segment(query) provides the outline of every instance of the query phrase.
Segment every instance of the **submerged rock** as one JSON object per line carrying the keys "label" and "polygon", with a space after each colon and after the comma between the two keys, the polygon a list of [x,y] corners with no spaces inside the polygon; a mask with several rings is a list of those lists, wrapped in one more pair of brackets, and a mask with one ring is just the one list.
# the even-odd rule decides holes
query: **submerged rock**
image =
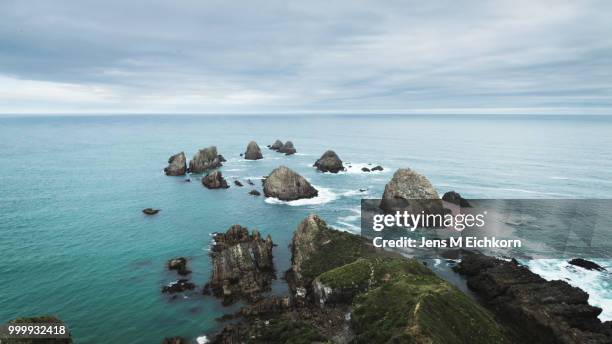
{"label": "submerged rock", "polygon": [[244,158],[248,160],[255,160],[262,159],[263,157],[260,148],[255,141],[251,141],[248,145],[244,154]]}
{"label": "submerged rock", "polygon": [[443,204],[434,188],[427,178],[407,168],[396,170],[389,183],[386,184],[380,206],[382,210],[388,213],[394,213],[397,211],[407,211],[412,214],[418,214],[422,212],[426,214],[444,214]]}
{"label": "submerged rock", "polygon": [[463,256],[462,260],[454,269],[467,277],[467,284],[510,330],[516,338],[516,342],[545,343],[612,343],[612,322],[603,323],[597,318],[602,309],[588,304],[589,294],[560,280],[547,281],[516,261],[506,261],[474,253]]}
{"label": "submerged rock", "polygon": [[176,270],[179,275],[187,275],[191,273],[191,271],[187,269],[187,259],[183,257],[178,257],[180,258],[176,258],[169,260],[167,263],[169,271],[170,270]]}
{"label": "submerged rock", "polygon": [[146,208],[142,210],[143,213],[147,215],[154,215],[158,213],[159,213],[160,209],[148,208]]}
{"label": "submerged rock", "polygon": [[243,187],[243,185],[239,180],[235,180],[234,183],[235,185],[239,187]]}
{"label": "submerged rock", "polygon": [[211,147],[200,149],[189,163],[189,172],[194,173],[202,173],[211,169],[217,168],[222,166],[222,161],[226,161],[222,156],[218,154],[216,146],[211,146]]}
{"label": "submerged rock", "polygon": [[212,278],[210,284],[211,289],[214,295],[223,299],[225,304],[230,304],[238,299],[243,298],[249,301],[254,301],[260,298],[262,293],[270,290],[271,282],[275,276],[272,255],[273,242],[269,235],[264,241],[257,230],[253,230],[251,235],[248,229],[235,224],[228,229],[226,233],[217,233],[214,237],[214,244],[211,250],[213,265]]}
{"label": "submerged rock", "polygon": [[214,171],[202,178],[202,183],[206,188],[210,189],[229,188],[229,186],[226,180],[222,177],[222,173],[219,171]]}
{"label": "submerged rock", "polygon": [[319,171],[324,172],[338,173],[340,171],[344,170],[344,165],[343,167],[342,161],[339,157],[335,152],[331,150],[327,150],[315,163],[314,165]]}
{"label": "submerged rock", "polygon": [[195,284],[191,282],[187,279],[180,279],[167,285],[162,287],[162,293],[176,293],[195,289]]}
{"label": "submerged rock", "polygon": [[318,196],[318,191],[302,176],[285,166],[280,166],[271,172],[271,174],[263,181],[263,189],[265,197],[274,197],[284,201],[289,201],[307,198],[312,198]]}
{"label": "submerged rock", "polygon": [[259,196],[262,194],[257,190],[254,189],[250,191],[249,194],[255,196]]}
{"label": "submerged rock", "polygon": [[280,148],[279,148],[278,152],[283,153],[284,153],[287,155],[291,155],[296,153],[297,152],[295,148],[294,147],[294,143],[293,145],[292,141],[288,141]]}
{"label": "submerged rock", "polygon": [[568,263],[572,265],[578,266],[588,270],[604,271],[607,270],[603,267],[594,262],[580,258],[573,258],[575,259],[571,259]]}
{"label": "submerged rock", "polygon": [[186,158],[184,152],[179,153],[174,155],[169,158],[168,163],[169,164],[164,170],[165,174],[169,176],[181,176],[186,174],[187,169]]}
{"label": "submerged rock", "polygon": [[269,146],[269,149],[278,151],[279,149],[283,147],[283,142],[279,140],[276,140],[273,144]]}
{"label": "submerged rock", "polygon": [[447,192],[443,195],[442,200],[459,206],[464,208],[469,207],[471,207],[470,203],[465,199],[458,193],[454,191],[451,191]]}

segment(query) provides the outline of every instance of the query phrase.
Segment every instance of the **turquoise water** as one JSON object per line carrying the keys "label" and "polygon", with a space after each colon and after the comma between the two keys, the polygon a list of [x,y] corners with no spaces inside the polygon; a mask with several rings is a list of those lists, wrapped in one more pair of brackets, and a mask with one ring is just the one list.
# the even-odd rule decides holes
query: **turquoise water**
{"label": "turquoise water", "polygon": [[[0,118],[0,250],[3,258],[0,262],[0,323],[23,315],[56,314],[68,323],[78,343],[156,343],[166,336],[180,335],[192,338],[211,333],[220,326],[214,319],[227,311],[214,299],[194,293],[173,300],[159,293],[161,286],[177,278],[163,268],[166,260],[176,256],[189,256],[194,281],[200,288],[209,277],[210,264],[207,251],[211,232],[223,231],[235,222],[271,235],[276,243],[275,260],[279,278],[273,290],[283,293],[286,288],[280,277],[289,264],[288,246],[294,228],[308,213],[319,213],[331,226],[350,231],[358,231],[360,198],[379,197],[394,168],[410,167],[427,176],[440,193],[453,189],[470,198],[610,198],[612,187],[612,117],[582,117],[326,116],[126,116],[118,117],[52,117]],[[162,170],[169,156],[183,150],[190,158],[197,149],[215,144],[228,161],[221,170],[228,180],[262,177],[282,163],[304,175],[322,192],[320,198],[292,205],[279,204],[247,195],[248,185],[222,190],[205,190],[196,178],[187,184],[182,177],[164,177]],[[547,277],[563,276],[591,293],[593,302],[605,308],[602,317],[612,319],[612,288],[608,275],[587,275],[565,269],[562,262],[534,262],[533,268]],[[256,140],[262,148],[277,139],[294,141],[299,154],[287,157],[263,148],[264,160],[244,161],[239,156],[250,140]],[[319,174],[310,166],[325,150],[332,148],[354,169],[339,175]],[[386,171],[368,174],[358,172],[369,163],[382,165]],[[146,218],[140,211],[146,207],[162,208],[160,215]]]}

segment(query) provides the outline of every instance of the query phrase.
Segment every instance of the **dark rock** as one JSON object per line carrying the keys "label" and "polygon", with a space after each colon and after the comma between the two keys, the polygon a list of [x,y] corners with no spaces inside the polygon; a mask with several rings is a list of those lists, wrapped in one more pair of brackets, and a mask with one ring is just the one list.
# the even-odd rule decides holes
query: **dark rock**
{"label": "dark rock", "polygon": [[280,149],[283,147],[283,143],[279,140],[276,140],[273,144],[268,146],[269,148],[269,149],[278,151]]}
{"label": "dark rock", "polygon": [[153,215],[157,214],[160,210],[161,209],[146,208],[142,210],[143,213],[147,215]]}
{"label": "dark rock", "polygon": [[343,167],[342,161],[334,151],[328,150],[316,161],[314,165],[319,171],[324,172],[338,173],[340,171],[344,170],[344,165]]}
{"label": "dark rock", "polygon": [[162,343],[163,344],[189,344],[189,342],[187,339],[180,337],[167,337],[166,339],[165,337]]}
{"label": "dark rock", "polygon": [[291,308],[291,299],[287,297],[272,296],[258,301],[241,309],[240,312],[241,315],[249,317],[253,316],[270,315],[277,314],[290,308]]}
{"label": "dark rock", "polygon": [[243,185],[239,180],[235,180],[234,183],[236,186],[242,187]]}
{"label": "dark rock", "polygon": [[222,173],[219,171],[214,171],[202,178],[202,183],[206,188],[210,189],[229,188],[229,185],[228,185],[226,180],[222,177]]}
{"label": "dark rock", "polygon": [[191,179],[188,178],[184,180],[184,182],[189,183],[191,182]]}
{"label": "dark rock", "polygon": [[191,271],[187,269],[187,262],[186,258],[182,257],[178,257],[180,258],[176,258],[169,260],[167,263],[169,271],[170,270],[177,270],[178,275],[187,275],[191,273]]}
{"label": "dark rock", "polygon": [[[0,333],[0,343],[15,344],[73,344],[72,336],[67,325],[66,329],[68,333],[68,338],[23,338],[7,337],[6,332]],[[59,325],[66,325],[64,322],[55,316],[49,315],[42,315],[44,316],[28,317],[21,317],[8,321],[6,325],[46,324]]]}
{"label": "dark rock", "polygon": [[262,194],[257,190],[254,189],[250,191],[249,194],[255,196],[259,196]]}
{"label": "dark rock", "polygon": [[289,201],[307,198],[312,198],[318,196],[318,191],[302,176],[285,166],[280,166],[271,172],[271,174],[263,181],[263,192],[266,197],[274,197],[284,201]]}
{"label": "dark rock", "polygon": [[516,261],[510,262],[480,254],[463,255],[463,260],[453,269],[467,277],[468,287],[475,292],[488,308],[492,310],[516,338],[515,342],[544,343],[612,343],[612,333],[608,331],[609,322],[602,324],[598,317],[602,310],[588,304],[589,294],[560,280],[547,281],[524,266],[518,265]]}
{"label": "dark rock", "polygon": [[359,189],[360,192],[364,192],[368,190],[366,189]]}
{"label": "dark rock", "polygon": [[458,193],[454,191],[450,191],[448,192],[447,192],[443,195],[442,200],[465,208],[467,207],[471,207],[470,203],[465,199]]}
{"label": "dark rock", "polygon": [[361,170],[361,171],[366,172],[371,172],[371,170],[370,169],[366,167],[362,167]]}
{"label": "dark rock", "polygon": [[218,156],[218,160],[221,162],[224,162],[228,161],[222,156],[224,155],[219,154]]}
{"label": "dark rock", "polygon": [[239,225],[234,225],[228,229],[226,233],[217,233],[214,237],[214,244],[211,250],[211,255],[213,263],[213,270],[210,285],[213,294],[218,297],[223,298],[224,304],[230,304],[242,298],[252,302],[260,298],[262,293],[270,290],[271,281],[275,276],[273,265],[272,252],[273,243],[270,236],[263,240],[258,231],[254,229],[250,235],[249,230]]}
{"label": "dark rock", "polygon": [[202,294],[205,295],[211,295],[211,292],[210,283],[206,283],[203,288],[202,290]]}
{"label": "dark rock", "polygon": [[295,148],[294,149],[294,145],[291,141],[287,141],[282,147],[278,149],[278,152],[283,153],[284,153],[287,155],[291,155],[296,153],[297,152]]}
{"label": "dark rock", "polygon": [[373,171],[382,171],[384,170],[382,166],[378,165],[374,167],[370,170]]}
{"label": "dark rock", "polygon": [[580,258],[574,258],[568,262],[569,264],[581,267],[585,269],[590,270],[604,271],[607,270],[603,267],[594,262]]}
{"label": "dark rock", "polygon": [[260,148],[255,141],[251,141],[248,145],[244,154],[244,158],[248,160],[255,160],[262,159],[263,157]]}
{"label": "dark rock", "polygon": [[179,153],[174,155],[169,158],[168,163],[169,164],[164,170],[165,174],[169,176],[178,176],[185,175],[187,169],[186,158],[184,152]]}
{"label": "dark rock", "polygon": [[182,292],[188,290],[192,290],[195,288],[195,284],[186,279],[180,279],[167,285],[163,287],[162,288],[162,293],[175,293]]}
{"label": "dark rock", "polygon": [[211,147],[200,149],[189,163],[189,172],[194,173],[202,173],[215,168],[222,166],[222,161],[226,161],[223,157],[217,153],[217,149],[215,146],[211,146]]}
{"label": "dark rock", "polygon": [[418,214],[422,212],[426,214],[444,214],[444,210],[443,205],[436,191],[427,178],[407,168],[403,169],[398,169],[394,174],[390,182],[386,184],[381,203],[380,208],[387,213],[394,213],[397,211],[407,211],[411,214]]}
{"label": "dark rock", "polygon": [[254,185],[254,183],[250,180],[252,179],[247,179],[247,183],[250,185]]}

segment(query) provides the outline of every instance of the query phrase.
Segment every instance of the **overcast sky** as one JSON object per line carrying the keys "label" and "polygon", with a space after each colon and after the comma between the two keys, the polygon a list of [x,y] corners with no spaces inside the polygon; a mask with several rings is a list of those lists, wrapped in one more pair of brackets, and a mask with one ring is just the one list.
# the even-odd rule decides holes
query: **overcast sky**
{"label": "overcast sky", "polygon": [[318,113],[539,113],[612,114],[612,1],[457,1],[328,1],[266,1],[114,0],[96,1],[74,0],[0,0],[0,114],[17,113]]}

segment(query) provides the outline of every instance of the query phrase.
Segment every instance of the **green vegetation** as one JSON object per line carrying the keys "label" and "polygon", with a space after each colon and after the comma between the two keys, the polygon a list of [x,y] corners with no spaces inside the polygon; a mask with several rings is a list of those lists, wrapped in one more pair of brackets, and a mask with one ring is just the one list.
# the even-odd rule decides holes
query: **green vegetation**
{"label": "green vegetation", "polygon": [[278,318],[265,321],[258,321],[250,327],[250,343],[258,343],[309,344],[315,342],[325,342],[325,338],[319,334],[313,326],[306,322],[302,321],[297,321]]}

